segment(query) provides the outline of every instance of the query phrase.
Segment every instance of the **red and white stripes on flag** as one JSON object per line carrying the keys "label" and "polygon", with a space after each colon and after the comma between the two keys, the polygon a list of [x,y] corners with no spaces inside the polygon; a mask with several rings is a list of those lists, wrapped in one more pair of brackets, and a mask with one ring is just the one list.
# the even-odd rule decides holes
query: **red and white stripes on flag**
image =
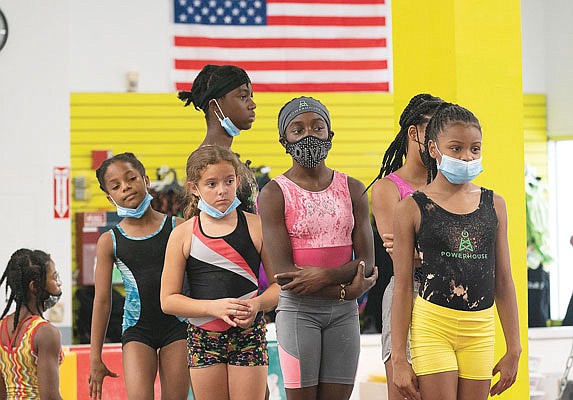
{"label": "red and white stripes on flag", "polygon": [[[255,91],[275,92],[346,91],[389,91],[391,83],[391,29],[389,25],[389,7],[384,0],[266,0],[235,1],[225,0],[174,0],[174,81],[177,90],[188,90],[199,71],[206,64],[232,64],[244,68],[250,76]],[[232,23],[209,23],[228,12],[228,20],[245,12],[245,19],[237,19]],[[261,4],[265,23],[248,22],[259,9]]]}

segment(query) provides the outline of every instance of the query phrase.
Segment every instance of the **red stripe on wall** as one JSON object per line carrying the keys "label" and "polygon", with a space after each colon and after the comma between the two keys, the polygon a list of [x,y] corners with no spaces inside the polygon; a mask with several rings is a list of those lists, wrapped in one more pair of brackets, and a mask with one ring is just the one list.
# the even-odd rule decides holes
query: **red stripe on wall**
{"label": "red stripe on wall", "polygon": [[209,47],[232,48],[280,48],[284,47],[293,48],[365,48],[386,47],[387,43],[385,38],[371,39],[353,39],[349,38],[333,39],[283,38],[247,38],[243,39],[229,38],[217,38],[193,36],[174,36],[174,42],[175,46],[188,47]]}
{"label": "red stripe on wall", "polygon": [[[268,71],[269,70],[362,70],[387,69],[387,60],[346,61],[322,61],[324,60],[312,61],[301,60],[299,61],[237,61],[232,64],[249,71],[262,70]],[[230,62],[227,60],[199,60],[175,59],[175,68],[183,70],[201,70],[206,64],[224,65]]]}
{"label": "red stripe on wall", "polygon": [[367,5],[376,4],[385,4],[385,0],[267,0],[267,3],[290,3],[313,4],[346,4],[359,5],[363,4]]}
{"label": "red stripe on wall", "polygon": [[[261,92],[369,92],[376,91],[387,92],[389,89],[389,82],[367,83],[337,83],[290,83],[286,84],[272,83],[267,84],[263,83],[253,83],[253,90]],[[176,82],[176,90],[190,90],[192,83],[190,82]]]}
{"label": "red stripe on wall", "polygon": [[386,21],[385,17],[339,17],[317,16],[267,16],[267,25],[286,26],[386,26]]}

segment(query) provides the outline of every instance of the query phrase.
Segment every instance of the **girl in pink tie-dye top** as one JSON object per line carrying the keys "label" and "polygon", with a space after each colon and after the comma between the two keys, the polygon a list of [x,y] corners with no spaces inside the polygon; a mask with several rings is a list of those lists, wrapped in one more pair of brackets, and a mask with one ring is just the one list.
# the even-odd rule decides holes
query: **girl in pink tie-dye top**
{"label": "girl in pink tie-dye top", "polygon": [[376,282],[377,272],[373,264],[373,241],[367,196],[363,196],[364,185],[359,181],[327,167],[324,161],[332,145],[333,132],[330,128],[330,116],[325,106],[314,98],[300,97],[290,101],[280,111],[278,124],[281,143],[293,159],[292,167],[266,185],[259,196],[259,206],[263,229],[263,237],[271,267],[281,288],[277,310],[276,323],[280,361],[288,400],[297,398],[343,400],[349,398],[353,387],[360,348],[359,322],[356,299]]}
{"label": "girl in pink tie-dye top", "polygon": [[352,259],[352,233],[354,226],[354,219],[352,211],[352,204],[346,175],[333,170],[334,175],[331,183],[326,189],[316,192],[303,189],[284,175],[277,176],[274,180],[279,186],[285,199],[285,224],[288,231],[292,249],[293,260],[296,265],[308,265],[333,268],[344,264]]}

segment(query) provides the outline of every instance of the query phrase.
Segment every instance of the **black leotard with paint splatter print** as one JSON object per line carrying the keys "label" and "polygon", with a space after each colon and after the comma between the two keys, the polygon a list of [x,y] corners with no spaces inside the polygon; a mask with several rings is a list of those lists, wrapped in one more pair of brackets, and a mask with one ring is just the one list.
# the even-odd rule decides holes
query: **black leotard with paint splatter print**
{"label": "black leotard with paint splatter print", "polygon": [[477,209],[467,214],[456,214],[445,210],[421,192],[416,192],[412,195],[421,212],[420,227],[416,237],[416,244],[422,260],[422,279],[419,292],[421,297],[435,304],[453,309],[467,311],[476,311],[486,309],[493,305],[495,286],[495,246],[498,222],[493,203],[493,191],[481,188],[480,202]]}

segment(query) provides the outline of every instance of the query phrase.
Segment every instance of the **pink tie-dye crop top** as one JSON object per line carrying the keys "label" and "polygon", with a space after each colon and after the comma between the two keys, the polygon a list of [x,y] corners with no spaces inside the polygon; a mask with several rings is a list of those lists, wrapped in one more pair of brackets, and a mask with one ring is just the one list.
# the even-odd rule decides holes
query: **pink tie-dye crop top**
{"label": "pink tie-dye crop top", "polygon": [[339,267],[352,259],[353,252],[352,241],[352,233],[354,226],[353,208],[346,175],[334,170],[333,180],[327,188],[318,192],[309,191],[302,188],[283,175],[277,177],[273,179],[279,186],[283,194],[285,205],[285,223],[290,238],[293,255],[293,260],[296,265],[306,265],[324,267]]}
{"label": "pink tie-dye crop top", "polygon": [[403,179],[394,173],[390,173],[385,177],[391,180],[397,187],[399,191],[400,197],[402,199],[403,199],[414,192],[415,190]]}

